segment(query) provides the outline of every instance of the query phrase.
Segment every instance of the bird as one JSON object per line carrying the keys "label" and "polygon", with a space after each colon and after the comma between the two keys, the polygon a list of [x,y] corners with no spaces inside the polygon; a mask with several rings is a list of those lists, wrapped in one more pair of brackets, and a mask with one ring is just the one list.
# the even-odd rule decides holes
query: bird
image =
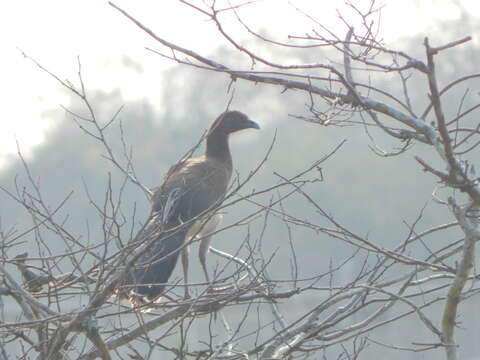
{"label": "bird", "polygon": [[125,279],[121,293],[135,306],[145,305],[158,299],[165,291],[166,285],[175,267],[181,252],[185,286],[185,298],[189,298],[188,284],[188,243],[196,237],[200,240],[199,257],[206,280],[210,283],[206,263],[206,257],[212,235],[221,219],[222,214],[215,214],[215,209],[221,204],[229,185],[233,167],[229,144],[230,134],[246,129],[260,129],[258,124],[239,111],[225,111],[217,117],[207,132],[205,154],[199,157],[187,158],[172,166],[168,172],[163,183],[153,192],[150,216],[144,226],[134,238],[131,243],[140,254]]}

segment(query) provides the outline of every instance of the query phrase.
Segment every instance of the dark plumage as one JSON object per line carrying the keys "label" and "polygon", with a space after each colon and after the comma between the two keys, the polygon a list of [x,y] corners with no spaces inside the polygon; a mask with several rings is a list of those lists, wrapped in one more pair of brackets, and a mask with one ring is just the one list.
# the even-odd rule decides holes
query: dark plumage
{"label": "dark plumage", "polygon": [[[189,158],[173,166],[170,170],[164,182],[154,193],[152,199],[152,212],[149,220],[133,241],[140,247],[150,247],[139,258],[125,281],[125,291],[121,292],[134,303],[142,303],[153,300],[162,294],[177,262],[180,250],[188,239],[194,236],[204,236],[200,248],[200,259],[208,281],[205,263],[205,256],[209,246],[210,237],[206,235],[214,230],[219,220],[218,216],[211,216],[212,212],[222,201],[228,186],[232,172],[232,162],[228,142],[229,135],[234,132],[249,128],[260,128],[243,113],[236,111],[228,111],[220,115],[211,126],[207,135],[205,155],[195,158]],[[182,254],[185,277],[187,282],[188,259],[186,250]],[[185,296],[189,295],[186,287]]]}

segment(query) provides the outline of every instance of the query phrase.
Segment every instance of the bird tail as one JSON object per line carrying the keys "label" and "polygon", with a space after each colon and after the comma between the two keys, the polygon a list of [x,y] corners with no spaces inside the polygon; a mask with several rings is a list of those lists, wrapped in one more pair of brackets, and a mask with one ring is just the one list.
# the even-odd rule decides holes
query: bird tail
{"label": "bird tail", "polygon": [[148,246],[148,249],[141,249],[145,252],[137,261],[133,270],[129,273],[125,282],[125,290],[122,297],[126,297],[134,306],[144,305],[155,300],[164,292],[167,283],[176,265],[181,248],[184,244],[188,229],[182,226],[175,229],[162,233],[157,240],[151,241],[149,238],[142,242]]}

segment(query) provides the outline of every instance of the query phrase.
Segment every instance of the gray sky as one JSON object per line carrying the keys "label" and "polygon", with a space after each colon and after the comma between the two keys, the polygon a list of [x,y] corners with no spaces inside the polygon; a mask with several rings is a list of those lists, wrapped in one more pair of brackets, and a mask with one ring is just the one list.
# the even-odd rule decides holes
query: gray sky
{"label": "gray sky", "polygon": [[[43,2],[20,0],[0,4],[0,30],[6,42],[2,41],[2,65],[0,69],[0,92],[4,117],[0,124],[0,167],[4,165],[8,156],[16,152],[16,138],[26,156],[31,154],[31,147],[44,141],[46,131],[55,124],[45,115],[45,111],[68,103],[67,97],[58,84],[22,57],[18,47],[64,79],[75,81],[77,69],[76,58],[81,57],[84,79],[88,89],[100,88],[107,91],[119,88],[126,101],[153,98],[159,99],[164,89],[158,79],[159,72],[167,70],[176,64],[146,51],[145,46],[161,48],[104,1],[47,0]],[[153,1],[135,1],[117,0],[116,4],[125,9],[162,37],[205,55],[224,43],[219,38],[212,23],[199,13],[177,0]],[[280,40],[285,40],[289,34],[303,35],[316,26],[295,10],[294,6],[300,8],[318,21],[341,34],[345,33],[345,28],[337,18],[337,8],[348,20],[351,14],[342,0],[327,1],[311,0],[262,0],[239,9],[242,17],[255,30],[266,29]],[[385,5],[382,15],[382,36],[391,48],[401,47],[401,39],[422,33],[442,31],[434,25],[441,20],[458,20],[461,14],[455,0],[385,0],[377,3]],[[230,33],[240,39],[247,35],[234,21],[233,14],[225,12],[222,19]],[[472,14],[480,14],[480,6],[477,0],[462,0],[461,5]],[[134,60],[141,68],[125,67],[126,57]],[[368,4],[367,0],[353,1],[360,6]],[[191,0],[201,6],[202,0]]]}

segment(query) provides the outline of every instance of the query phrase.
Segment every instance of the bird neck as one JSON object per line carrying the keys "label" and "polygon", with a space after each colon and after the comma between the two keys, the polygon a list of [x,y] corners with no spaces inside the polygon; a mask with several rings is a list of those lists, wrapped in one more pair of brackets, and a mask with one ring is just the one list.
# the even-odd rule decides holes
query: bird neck
{"label": "bird neck", "polygon": [[232,160],[229,148],[228,139],[228,135],[223,133],[218,133],[214,132],[207,137],[206,151],[206,157],[208,158],[215,159],[223,163],[231,169],[232,167]]}

